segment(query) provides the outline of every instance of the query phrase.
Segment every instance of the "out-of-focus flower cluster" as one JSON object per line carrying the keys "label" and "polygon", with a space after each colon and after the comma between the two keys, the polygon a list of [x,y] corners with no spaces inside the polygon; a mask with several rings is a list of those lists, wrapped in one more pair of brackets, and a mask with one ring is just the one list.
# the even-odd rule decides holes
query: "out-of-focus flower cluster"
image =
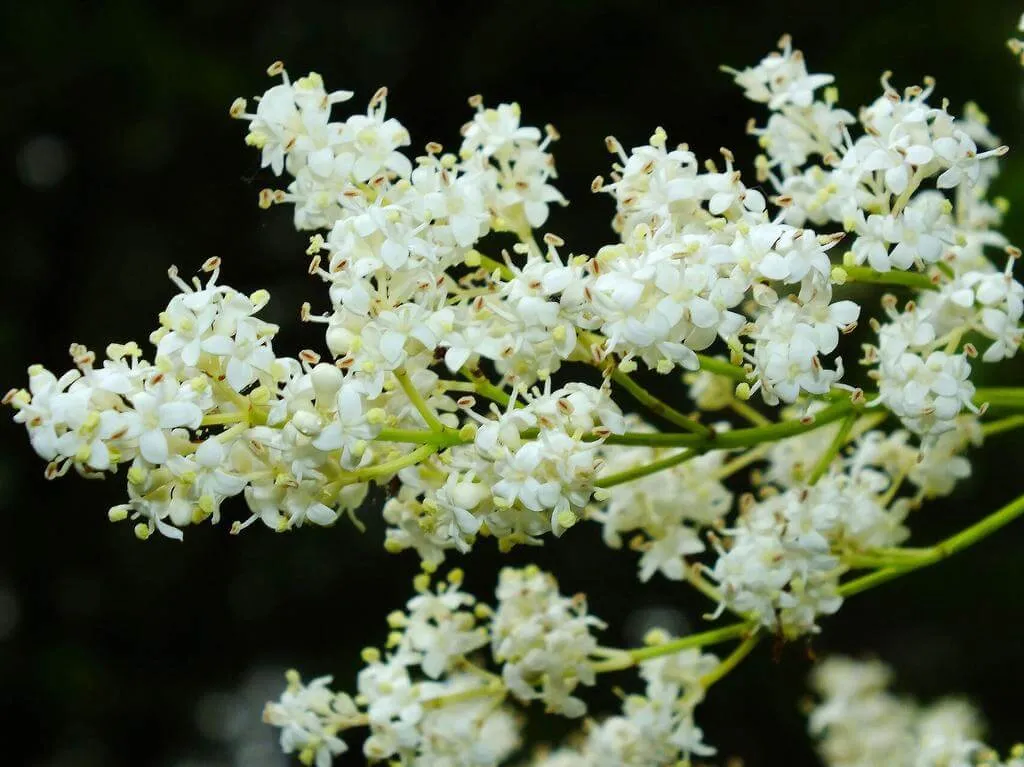
{"label": "out-of-focus flower cluster", "polygon": [[981,740],[983,729],[980,713],[964,699],[948,698],[926,705],[895,695],[888,690],[892,671],[880,661],[863,661],[837,656],[823,661],[814,670],[811,683],[819,697],[809,716],[809,730],[818,741],[818,750],[827,767],[875,767],[883,763],[895,767],[1020,767],[1024,764],[1024,746],[1015,746],[1004,760]]}

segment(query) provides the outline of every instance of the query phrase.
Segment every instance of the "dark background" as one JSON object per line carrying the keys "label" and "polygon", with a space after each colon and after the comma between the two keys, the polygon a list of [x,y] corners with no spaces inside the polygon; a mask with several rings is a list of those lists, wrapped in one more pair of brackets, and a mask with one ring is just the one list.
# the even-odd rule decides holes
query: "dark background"
{"label": "dark background", "polygon": [[[3,174],[0,388],[23,385],[31,361],[64,371],[71,340],[101,351],[109,340],[145,339],[173,290],[163,273],[172,262],[189,274],[211,255],[225,259],[224,280],[240,289],[270,288],[270,318],[285,325],[276,345],[281,354],[323,345],[296,320],[302,300],[325,305],[323,286],[305,276],[305,236],[292,230],[289,209],[257,210],[257,190],[274,184],[242,141],[245,127],[226,116],[233,97],[260,94],[269,84],[263,69],[280,57],[295,77],[315,68],[333,88],[355,89],[357,110],[380,84],[390,87],[390,111],[410,129],[416,150],[431,138],[454,148],[471,93],[483,93],[488,104],[518,99],[528,124],[555,123],[565,139],[555,146],[561,189],[574,204],[553,214],[548,225],[578,252],[592,252],[610,237],[611,200],[590,197],[590,180],[609,166],[602,139],[611,132],[627,146],[643,143],[657,124],[707,158],[728,145],[746,168],[755,151],[744,121],[760,114],[716,67],[753,65],[788,30],[818,72],[836,73],[843,106],[852,108],[878,95],[877,75],[888,67],[901,88],[930,73],[957,112],[972,98],[991,115],[993,128],[1015,151],[1022,131],[1021,71],[1004,46],[1021,10],[1005,2],[863,3],[848,7],[784,0],[764,4],[565,2],[476,3],[236,2],[205,0],[167,4],[106,0],[6,1],[0,14],[0,170]],[[334,672],[339,687],[353,688],[359,648],[385,638],[384,615],[404,601],[417,566],[414,554],[388,557],[379,524],[361,536],[348,524],[278,536],[260,527],[231,538],[226,526],[188,529],[184,543],[135,540],[128,525],[108,525],[104,512],[124,494],[122,477],[90,484],[74,476],[48,484],[24,434],[7,415],[0,430],[0,711],[4,764],[55,767],[260,767],[288,763],[259,719],[262,701],[279,693],[284,668],[295,665],[308,677]],[[968,694],[985,710],[994,746],[1024,738],[1020,704],[1024,523],[1001,535],[941,565],[850,601],[814,643],[814,651],[875,652],[898,667],[901,689],[927,699],[953,691]],[[661,580],[639,588],[632,554],[602,549],[595,529],[577,529],[539,551],[517,551],[501,561],[486,544],[465,561],[470,589],[489,596],[497,565],[536,556],[559,575],[565,592],[588,591],[594,612],[610,621],[605,644],[632,644],[651,617],[693,627],[707,605],[678,585]],[[711,742],[750,765],[817,765],[798,708],[809,663],[799,644],[774,659],[765,647],[714,690],[698,717]],[[923,544],[972,521],[1021,492],[1019,438],[1010,433],[976,456],[975,475],[947,502],[929,506],[914,518],[915,540]],[[1024,155],[1012,150],[996,192],[1024,206]],[[1024,224],[1012,213],[1006,231],[1024,243]],[[1000,381],[1020,380],[1020,367],[1000,370]],[[596,708],[614,703],[607,691],[592,696]],[[372,520],[379,495],[363,515]]]}

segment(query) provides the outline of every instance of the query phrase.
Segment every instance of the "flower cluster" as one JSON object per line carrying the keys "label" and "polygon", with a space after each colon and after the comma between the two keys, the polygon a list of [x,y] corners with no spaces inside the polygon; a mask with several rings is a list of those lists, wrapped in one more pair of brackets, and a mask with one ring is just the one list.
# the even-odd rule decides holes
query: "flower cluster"
{"label": "flower cluster", "polygon": [[550,379],[544,391],[514,393],[503,410],[492,404],[489,418],[472,411],[473,398],[459,400],[476,426],[471,443],[454,446],[440,458],[441,472],[421,463],[399,473],[403,484],[397,496],[386,503],[382,514],[389,524],[386,545],[392,552],[414,547],[427,565],[438,565],[447,549],[468,550],[478,534],[496,535],[503,549],[519,543],[538,543],[541,535],[553,531],[557,536],[574,524],[590,502],[602,461],[598,448],[609,434],[622,433],[625,423],[617,406],[610,400],[607,390],[575,383],[551,392]]}
{"label": "flower cluster", "polygon": [[981,741],[982,725],[979,713],[966,701],[954,698],[943,699],[926,706],[895,696],[887,690],[891,676],[891,670],[879,661],[857,661],[843,657],[831,657],[817,666],[812,677],[812,684],[821,699],[809,713],[809,730],[818,740],[818,751],[828,767],[872,767],[882,763],[896,767],[1020,767],[1024,762],[1024,747],[1015,747],[1005,761]]}
{"label": "flower cluster", "polygon": [[[286,188],[262,190],[259,205],[291,204],[296,228],[309,233],[308,272],[327,286],[322,310],[304,303],[301,319],[322,325],[325,351],[280,358],[272,346],[278,327],[259,319],[268,291],[244,294],[219,282],[220,259],[209,259],[190,283],[169,272],[177,289],[151,335],[151,362],[136,342],[110,344],[104,361],[77,343],[70,348],[75,368],[61,376],[34,364],[27,386],[5,396],[52,479],[73,469],[90,478],[126,468],[129,500],[110,509],[110,520],[134,520],[136,535],[181,538],[187,525],[219,521],[224,500],[243,496],[249,514],[230,525],[236,533],[258,520],[276,531],[352,520],[375,485],[387,487],[385,549],[416,552],[424,570],[405,609],[392,614],[385,649],[367,649],[354,696],[331,692],[327,676],[306,685],[293,673],[283,697],[265,711],[285,750],[321,767],[346,748],[342,732],[365,726],[367,758],[420,767],[485,767],[506,761],[520,745],[520,722],[506,698],[576,719],[588,711],[582,695],[600,673],[639,666],[645,692],[624,697],[621,714],[587,722],[577,741],[532,759],[544,767],[678,764],[712,754],[692,716],[705,691],[770,633],[783,641],[815,633],[847,597],[968,546],[1024,512],[1021,498],[935,548],[904,548],[911,511],[971,475],[967,447],[1024,424],[1024,416],[988,419],[989,409],[1024,410],[1021,389],[979,389],[972,366],[1012,359],[1024,342],[1024,288],[1012,273],[1020,254],[997,230],[1007,206],[986,198],[1004,147],[974,104],[954,116],[931,80],[897,91],[883,74],[881,96],[855,113],[841,107],[832,75],[814,73],[785,37],[757,66],[725,70],[768,117],[748,127],[762,150],[746,183],[728,149],[704,163],[660,128],[629,152],[611,136],[612,172],[591,186],[614,200],[613,238],[591,255],[578,253],[545,227],[553,206],[567,202],[553,185],[555,128],[526,126],[515,102],[487,109],[478,95],[454,152],[433,141],[412,157],[410,133],[387,110],[387,89],[377,90],[362,113],[335,114],[355,94],[327,88],[316,72],[293,80],[278,61],[267,72],[277,80],[254,103],[236,99],[229,113],[248,124],[247,142]],[[686,581],[739,623],[676,639],[656,631],[643,649],[600,648],[584,597],[560,594],[554,577],[532,566],[502,571],[493,606],[462,591],[460,570],[432,586],[429,577],[445,559],[492,537],[501,552],[561,536],[583,519],[600,523],[606,545],[640,552],[638,577]],[[909,754],[907,764],[996,765],[956,707],[915,708],[883,694],[876,669],[857,680],[847,666],[830,665],[818,677],[825,701],[812,720],[833,765],[883,763],[890,753]],[[695,413],[644,388],[655,375],[682,377]],[[877,317],[856,289],[861,283],[889,286]],[[853,368],[842,337],[871,332]],[[701,646],[742,638],[721,663]],[[627,392],[649,415],[625,414],[613,393]],[[515,237],[511,248],[494,244],[493,232]],[[747,470],[749,493],[733,480]]]}
{"label": "flower cluster", "polygon": [[[922,274],[920,298],[898,313],[895,298],[886,298],[887,322],[871,321],[880,343],[866,347],[865,362],[879,366],[871,372],[879,385],[879,399],[915,433],[931,436],[950,428],[954,417],[965,408],[973,410],[969,358],[977,354],[972,343],[963,343],[967,331],[992,340],[981,359],[989,363],[1013,356],[1021,345],[1022,287],[1012,276],[1012,263],[1020,254],[991,230],[1001,217],[998,208],[985,201],[985,193],[996,170],[991,161],[1007,151],[988,130],[985,115],[971,106],[962,118],[954,118],[945,107],[928,104],[936,83],[909,87],[900,95],[883,75],[883,95],[854,117],[837,106],[834,88],[818,99],[813,90],[832,79],[807,74],[803,59],[784,39],[781,52],[735,75],[753,100],[765,102],[772,114],[764,128],[753,128],[766,152],[759,160],[759,177],[776,188],[784,221],[799,225],[839,225],[854,240],[831,281],[842,284],[867,264],[874,273],[908,270]],[[1001,271],[982,253],[991,246],[1005,247],[1011,258]],[[839,312],[848,327],[854,318],[850,307]],[[855,138],[851,131],[858,122],[863,134]]]}
{"label": "flower cluster", "polygon": [[571,717],[581,716],[586,710],[584,702],[571,694],[578,684],[593,685],[596,678],[588,660],[598,645],[590,632],[593,627],[603,627],[604,623],[587,614],[582,595],[569,599],[559,594],[556,581],[548,574],[531,567],[524,570],[506,569],[502,571],[497,591],[498,606],[492,621],[492,646],[495,659],[503,664],[503,679],[510,692],[521,700],[541,699],[548,710]]}
{"label": "flower cluster", "polygon": [[[358,676],[358,693],[353,697],[327,689],[330,678],[320,678],[306,688],[292,675],[280,702],[268,704],[265,720],[281,729],[281,743],[286,752],[297,751],[318,763],[347,748],[337,733],[355,727],[370,729],[362,750],[369,759],[419,767],[450,765],[480,766],[501,764],[520,744],[519,719],[500,701],[509,694],[523,702],[539,698],[549,710],[574,718],[586,713],[585,703],[570,694],[578,683],[593,684],[594,673],[590,657],[598,648],[590,630],[604,624],[587,613],[583,601],[562,596],[553,577],[532,567],[522,570],[506,569],[501,572],[493,609],[460,589],[463,574],[456,569],[432,588],[427,574],[416,577],[416,593],[403,610],[390,614],[386,654],[372,647],[362,653],[366,665]],[[475,657],[488,645],[502,675],[491,674]]]}

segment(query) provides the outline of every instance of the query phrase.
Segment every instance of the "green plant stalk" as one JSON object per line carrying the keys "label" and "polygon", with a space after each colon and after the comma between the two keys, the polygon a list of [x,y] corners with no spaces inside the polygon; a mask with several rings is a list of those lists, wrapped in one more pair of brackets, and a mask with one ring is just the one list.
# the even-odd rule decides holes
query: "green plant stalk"
{"label": "green plant stalk", "polygon": [[476,386],[476,392],[482,396],[495,402],[503,406],[507,406],[511,400],[511,397],[477,371],[463,367],[459,372]]}
{"label": "green plant stalk", "polygon": [[[694,433],[666,432],[628,432],[618,435],[613,434],[603,438],[606,445],[634,445],[654,447],[684,447],[708,450],[750,447],[783,439],[817,429],[843,417],[857,408],[847,399],[835,403],[815,414],[812,421],[805,422],[798,419],[715,434],[707,439]],[[443,447],[470,443],[472,438],[461,437],[458,432],[448,429],[441,433],[423,430],[383,429],[375,439],[379,441],[405,442],[420,444],[431,444]],[[531,429],[522,431],[523,438],[532,439],[538,436],[538,430]],[[583,440],[594,441],[602,438],[595,435],[584,435]]]}
{"label": "green plant stalk", "polygon": [[808,476],[807,483],[813,486],[825,474],[833,461],[847,441],[858,415],[852,412],[846,416],[832,441],[819,458]]}
{"label": "green plant stalk", "polygon": [[462,444],[472,440],[463,439],[456,431],[448,431],[441,433],[424,430],[394,429],[383,428],[373,441],[384,442],[411,443],[425,445],[435,445],[442,448]]}
{"label": "green plant stalk", "polygon": [[700,370],[729,378],[738,381],[746,381],[748,377],[748,372],[742,367],[730,363],[723,360],[700,354],[696,354],[700,364]]}
{"label": "green plant stalk", "polygon": [[[895,549],[891,553],[909,559],[906,563],[882,567],[871,573],[847,582],[839,587],[839,594],[846,599],[950,556],[995,532],[1024,513],[1024,494],[977,523],[928,549],[911,550]],[[625,669],[651,659],[698,647],[703,647],[741,637],[745,639],[707,678],[709,684],[716,682],[738,665],[751,651],[759,639],[760,628],[754,621],[744,621],[721,628],[695,634],[658,645],[619,651],[604,648],[607,659],[593,664],[594,672],[600,673]]]}
{"label": "green plant stalk", "polygon": [[846,283],[856,282],[862,283],[910,287],[922,290],[937,290],[938,286],[926,275],[918,272],[893,271],[889,272],[879,272],[864,266],[842,266],[841,268],[846,275]]}
{"label": "green plant stalk", "polygon": [[634,649],[617,651],[607,660],[594,663],[592,667],[596,673],[601,673],[626,669],[645,661],[694,648],[703,647],[741,637],[756,629],[752,623],[742,622],[724,627],[683,637],[660,644]]}
{"label": "green plant stalk", "polygon": [[408,454],[389,461],[348,472],[342,472],[339,476],[338,482],[345,484],[361,482],[395,473],[401,469],[418,463],[438,451],[438,446],[425,444]]}
{"label": "green plant stalk", "polygon": [[608,488],[634,480],[663,470],[678,465],[699,455],[699,451],[691,450],[684,450],[668,457],[599,478],[595,481],[595,486],[601,488]]}
{"label": "green plant stalk", "polygon": [[495,270],[498,270],[502,278],[506,280],[511,280],[515,278],[514,272],[504,263],[480,253],[479,255],[481,266],[487,268],[492,275]]}
{"label": "green plant stalk", "polygon": [[896,549],[893,553],[899,553],[900,558],[906,556],[907,561],[894,563],[843,584],[839,588],[839,594],[844,597],[859,593],[898,577],[938,562],[970,546],[997,531],[1024,513],[1024,494],[997,510],[976,523],[931,547],[912,552]]}
{"label": "green plant stalk", "polygon": [[996,387],[992,388],[978,388],[973,399],[975,404],[980,405],[987,403],[990,407],[1011,409],[1024,410],[1024,387]]}
{"label": "green plant stalk", "polygon": [[630,395],[651,412],[684,429],[707,438],[713,436],[713,430],[707,426],[673,408],[653,395],[629,376],[617,367],[611,367],[611,379],[623,387]]}
{"label": "green plant stalk", "polygon": [[817,429],[843,417],[855,409],[853,403],[847,398],[827,407],[813,416],[813,421],[806,423],[798,419],[776,423],[766,426],[735,430],[716,435],[710,446],[719,449],[726,449],[752,446],[766,442],[772,442]]}
{"label": "green plant stalk", "polygon": [[706,689],[722,679],[736,667],[756,646],[761,638],[761,633],[756,627],[726,658],[722,660],[714,670],[700,679],[700,685]]}
{"label": "green plant stalk", "polygon": [[1010,431],[1019,428],[1024,427],[1024,415],[1014,415],[1005,418],[983,424],[981,428],[982,434],[987,437]]}
{"label": "green plant stalk", "polygon": [[421,417],[431,430],[438,433],[442,433],[449,430],[440,422],[436,414],[412,383],[407,372],[400,368],[393,371],[393,372],[402,389]]}

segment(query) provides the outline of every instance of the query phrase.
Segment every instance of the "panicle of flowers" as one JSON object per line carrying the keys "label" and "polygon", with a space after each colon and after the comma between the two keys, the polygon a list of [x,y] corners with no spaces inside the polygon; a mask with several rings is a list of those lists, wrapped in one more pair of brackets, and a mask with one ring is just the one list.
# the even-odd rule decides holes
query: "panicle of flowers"
{"label": "panicle of flowers", "polygon": [[[384,653],[372,647],[365,650],[354,697],[330,691],[328,676],[303,687],[294,672],[289,672],[289,685],[279,702],[268,704],[265,721],[282,728],[282,747],[321,767],[347,748],[338,733],[356,727],[369,728],[362,750],[370,761],[390,760],[395,765],[460,765],[480,767],[502,763],[520,744],[520,719],[501,701],[508,693],[521,702],[542,699],[548,710],[576,718],[586,713],[586,705],[572,694],[578,684],[594,684],[591,656],[598,647],[591,630],[604,625],[588,613],[581,597],[562,597],[553,577],[532,566],[521,570],[506,568],[501,572],[493,609],[461,590],[462,572],[456,569],[434,585],[426,573],[415,578],[416,596],[388,617],[390,632]],[[643,671],[653,676],[647,685],[676,706],[695,706],[701,697],[690,685],[709,663],[682,656]],[[473,657],[488,645],[503,674],[494,675]],[[684,731],[699,744],[701,733],[690,728]]]}
{"label": "panicle of flowers", "polygon": [[[892,299],[885,307],[890,323],[871,322],[881,341],[870,348],[864,362],[877,365],[880,399],[916,433],[930,438],[950,428],[954,417],[971,404],[970,363],[975,348],[962,337],[970,331],[992,340],[981,359],[989,363],[1013,356],[1021,344],[1022,287],[1012,276],[1012,263],[1020,253],[991,231],[1002,214],[984,199],[996,167],[993,160],[1008,151],[987,128],[987,118],[972,104],[961,119],[950,115],[946,101],[936,108],[928,102],[936,83],[927,77],[923,87],[911,86],[901,94],[890,85],[888,72],[882,78],[883,94],[854,120],[849,113],[835,108],[838,93],[830,87],[820,100],[813,91],[831,81],[830,77],[807,75],[803,60],[784,37],[781,54],[772,54],[756,67],[733,74],[750,99],[767,104],[772,114],[764,129],[753,129],[767,153],[759,159],[760,178],[775,187],[784,220],[796,225],[841,225],[853,241],[843,260],[847,269],[867,264],[873,271],[908,270],[924,272],[932,284],[900,315]],[[990,246],[1003,247],[1011,256],[1001,271],[981,251]],[[849,275],[843,267],[833,271],[832,280],[842,285]],[[851,131],[858,123],[864,134],[854,137]]]}
{"label": "panicle of flowers", "polygon": [[[305,311],[306,320],[327,323],[327,345],[348,370],[381,384],[384,372],[400,367],[427,368],[439,352],[453,371],[482,356],[498,364],[501,372],[535,381],[538,371],[554,371],[576,346],[572,323],[534,310],[569,287],[578,268],[529,266],[502,283],[486,268],[457,280],[445,271],[464,264],[482,266],[474,245],[491,230],[509,230],[524,236],[547,220],[549,205],[566,201],[549,182],[556,177],[553,158],[546,149],[559,134],[549,125],[542,139],[539,129],[520,125],[520,109],[515,103],[485,109],[480,96],[469,99],[477,114],[463,129],[463,141],[458,153],[447,153],[434,141],[413,163],[400,150],[410,142],[408,133],[395,118],[385,118],[387,90],[382,88],[372,98],[366,113],[331,123],[331,106],[349,99],[349,92],[325,93],[321,77],[314,73],[291,84],[281,64],[270,69],[285,80],[262,95],[255,113],[248,113],[243,99],[232,105],[232,116],[251,122],[247,141],[263,150],[263,163],[294,178],[286,190],[262,192],[261,204],[294,203],[297,228],[326,231],[310,239],[311,271],[329,283],[332,312],[324,316]],[[536,248],[531,257],[546,262]]]}
{"label": "panicle of flowers", "polygon": [[882,763],[899,767],[1018,767],[1024,758],[1024,748],[1016,746],[1004,761],[982,741],[983,728],[980,715],[970,703],[962,699],[946,698],[927,705],[896,696],[887,690],[891,679],[891,670],[881,661],[860,661],[836,655],[818,664],[811,677],[811,684],[820,699],[809,712],[809,730],[818,741],[818,750],[827,767],[871,767]]}
{"label": "panicle of flowers", "polygon": [[591,629],[605,627],[602,621],[588,614],[583,594],[568,598],[559,593],[557,583],[551,575],[532,566],[522,569],[505,568],[501,571],[497,591],[497,605],[491,624],[492,651],[496,661],[502,663],[502,678],[512,695],[523,701],[541,700],[548,711],[571,717],[581,717],[586,711],[586,704],[573,694],[578,685],[594,685],[595,675],[589,659],[598,645]]}
{"label": "panicle of flowers", "polygon": [[828,538],[838,530],[838,511],[826,503],[810,503],[805,491],[796,490],[769,496],[760,502],[748,495],[740,499],[740,515],[734,527],[725,531],[727,537],[718,546],[719,557],[707,573],[717,583],[721,601],[717,614],[728,608],[790,638],[819,630],[816,617],[835,613],[843,603],[838,591],[839,579],[845,569],[840,558],[833,551]]}
{"label": "panicle of flowers", "polygon": [[877,362],[878,367],[870,372],[878,384],[878,398],[872,403],[883,404],[900,418],[908,429],[924,436],[933,436],[953,428],[954,419],[964,409],[979,412],[972,400],[976,389],[969,379],[971,371],[969,358],[977,353],[969,343],[960,353],[952,353],[962,329],[951,331],[951,336],[935,338],[936,328],[929,320],[930,313],[909,301],[902,312],[897,312],[895,297],[889,296],[885,302],[886,312],[892,321],[886,324],[873,323],[879,335],[879,346],[865,345],[865,360],[870,363]]}
{"label": "panicle of flowers", "polygon": [[[618,141],[608,138],[609,148],[620,156],[610,184],[595,180],[595,189],[613,194],[618,207],[614,227],[622,234],[622,243],[603,247],[589,266],[596,277],[586,291],[607,341],[604,350],[637,357],[663,374],[676,366],[695,371],[699,366],[697,354],[721,337],[733,348],[741,348],[740,335],[750,336],[748,360],[756,365],[752,372],[768,403],[793,402],[804,384],[817,394],[842,377],[841,361],[835,372],[823,371],[820,355],[835,351],[837,328],[850,329],[857,318],[858,308],[850,302],[831,303],[831,263],[827,252],[841,240],[843,235],[823,235],[771,219],[762,192],[745,186],[733,166],[733,154],[723,148],[724,170],[709,161],[706,173],[700,173],[696,158],[685,145],[668,152],[665,132],[658,128],[647,146],[637,147],[627,156]],[[800,304],[779,303],[776,287],[798,286]],[[752,325],[737,309],[750,296],[760,313]],[[803,340],[792,359],[778,352],[796,336]]]}
{"label": "panicle of flowers", "polygon": [[[848,436],[850,447],[833,449],[842,427],[836,424],[771,444],[765,454],[767,465],[753,474],[758,493],[740,498],[740,513],[735,525],[726,531],[717,546],[719,557],[708,573],[718,583],[722,609],[729,608],[789,637],[817,631],[816,616],[834,613],[842,603],[837,586],[849,560],[897,546],[908,538],[907,516],[924,498],[950,493],[956,481],[970,475],[970,464],[959,454],[972,439],[980,439],[976,424],[961,416],[956,430],[943,434],[929,451],[912,445],[906,431],[889,434],[875,429]],[[906,481],[918,488],[912,496],[899,493]],[[810,415],[821,411],[820,405],[810,410]]]}
{"label": "panicle of flowers", "polygon": [[[519,748],[521,722],[504,700],[541,701],[546,711],[578,719],[588,712],[580,693],[599,673],[642,663],[643,694],[624,695],[620,714],[586,722],[575,743],[532,759],[545,767],[683,764],[714,754],[693,716],[707,689],[769,632],[785,641],[817,632],[820,618],[840,609],[850,568],[926,563],[929,551],[902,549],[909,512],[971,475],[966,449],[981,442],[986,406],[972,382],[972,365],[1012,359],[1024,341],[1024,288],[1012,273],[1021,253],[997,232],[1007,204],[986,197],[1005,147],[973,103],[955,117],[930,80],[898,92],[884,73],[881,96],[855,114],[840,107],[832,75],[813,73],[786,36],[776,51],[744,70],[726,69],[748,98],[768,109],[767,122],[748,126],[761,148],[752,186],[723,147],[720,160],[701,162],[685,143],[672,147],[663,128],[629,151],[611,136],[612,173],[591,186],[614,199],[613,241],[586,256],[543,227],[560,195],[551,147],[559,133],[522,124],[518,103],[486,107],[478,95],[454,152],[433,141],[411,157],[409,131],[387,111],[387,88],[374,92],[364,112],[332,114],[354,94],[327,88],[316,72],[292,81],[279,61],[267,73],[279,79],[254,102],[236,99],[229,113],[248,124],[247,142],[286,188],[262,190],[259,205],[291,204],[296,228],[309,232],[308,272],[327,287],[322,309],[303,303],[301,319],[322,325],[327,356],[309,350],[278,358],[272,343],[279,329],[258,316],[270,298],[264,289],[247,295],[219,282],[220,259],[204,263],[205,281],[169,275],[177,288],[151,336],[152,362],[136,342],[109,344],[104,361],[80,344],[70,346],[74,368],[62,375],[33,364],[27,387],[5,395],[52,479],[73,469],[88,478],[127,469],[128,499],[108,512],[112,521],[132,519],[137,536],[182,538],[185,526],[220,519],[223,501],[241,495],[249,514],[231,525],[233,534],[258,521],[278,532],[355,516],[374,484],[387,487],[385,549],[417,552],[424,569],[405,608],[391,613],[384,649],[368,648],[353,696],[332,691],[329,676],[304,684],[295,672],[264,718],[281,729],[281,749],[320,767],[345,750],[348,729],[368,728],[362,751],[369,760],[421,767],[490,767],[506,760]],[[600,648],[584,595],[564,596],[553,576],[532,566],[502,569],[493,607],[463,591],[461,570],[433,584],[430,575],[447,556],[490,536],[502,551],[558,536],[584,518],[600,523],[606,544],[639,551],[638,577],[686,580],[744,622],[696,639],[746,638],[725,662],[656,631],[639,651]],[[914,767],[1024,767],[1021,749],[1003,762],[980,742],[976,717],[959,703],[918,706],[885,693],[885,669],[838,660],[821,665],[815,680],[823,699],[810,718],[824,758],[837,767],[903,764]],[[877,392],[848,385],[841,341],[867,313],[848,288],[860,281],[910,289],[910,301],[886,294],[861,360]],[[629,377],[642,366],[661,374],[681,374],[699,411],[730,410],[753,425],[742,429],[679,412]],[[681,430],[662,434],[612,400],[613,383]],[[754,463],[751,492],[735,495],[728,478]],[[572,363],[601,371],[600,386],[572,380]],[[484,237],[512,233],[517,244],[487,255]],[[775,413],[770,418],[747,402],[755,392]],[[887,412],[899,417],[903,428],[881,430]]]}
{"label": "panicle of flowers", "polygon": [[356,727],[369,729],[363,744],[363,753],[370,761],[421,767],[483,767],[500,765],[520,744],[519,720],[509,708],[500,704],[503,691],[499,680],[468,657],[489,642],[487,623],[491,610],[461,589],[462,571],[452,570],[446,579],[432,585],[427,574],[415,578],[417,595],[409,600],[404,611],[396,611],[387,618],[391,629],[384,653],[372,647],[363,651],[364,668],[359,672],[355,696],[329,691],[329,676],[316,680],[308,689],[298,686],[295,675],[279,702],[268,704],[265,720],[282,729],[282,745],[286,751],[298,750],[308,765],[315,754],[317,767],[329,764],[331,756],[346,750],[337,733]]}
{"label": "panicle of flowers", "polygon": [[[210,276],[206,283],[185,284],[172,267],[170,274],[180,290],[160,316],[161,327],[149,338],[156,346],[155,363],[146,362],[138,343],[110,344],[103,365],[97,365],[96,355],[78,343],[70,348],[76,368],[59,377],[37,364],[30,369],[29,389],[9,392],[6,401],[16,409],[15,420],[25,424],[36,452],[50,462],[45,473],[50,479],[64,474],[72,467],[85,476],[98,476],[127,463],[129,503],[111,508],[110,519],[137,519],[136,534],[145,539],[155,530],[180,540],[181,527],[208,519],[218,522],[221,501],[248,490],[261,446],[245,439],[255,403],[268,404],[297,361],[276,357],[271,342],[278,328],[255,317],[270,296],[262,290],[248,296],[218,283],[219,259],[210,259],[203,267]],[[288,524],[301,524],[305,514],[283,517]]]}

